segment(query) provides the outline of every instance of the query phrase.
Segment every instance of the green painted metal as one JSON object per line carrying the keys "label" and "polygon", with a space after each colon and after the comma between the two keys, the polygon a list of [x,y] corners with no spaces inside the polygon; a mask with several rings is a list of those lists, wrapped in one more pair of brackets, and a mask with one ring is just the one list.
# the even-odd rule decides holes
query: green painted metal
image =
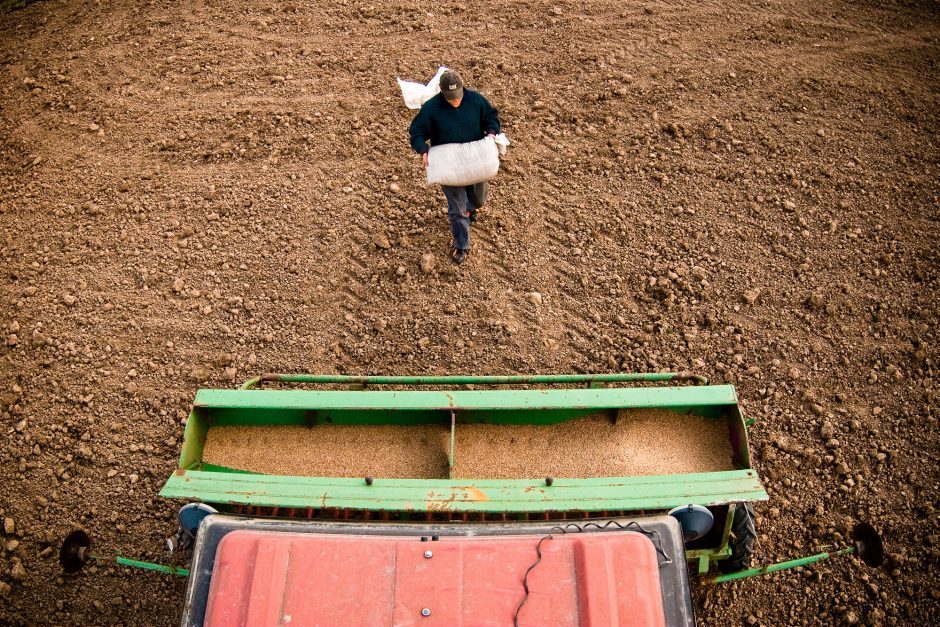
{"label": "green painted metal", "polygon": [[498,481],[494,480],[461,481],[455,480],[377,479],[370,485],[361,479],[233,474],[179,470],[172,475],[160,494],[168,498],[200,499],[204,502],[272,507],[309,507],[380,511],[534,512],[555,511],[661,510],[691,503],[708,506],[737,501],[764,500],[768,498],[754,470],[744,470],[696,474],[586,479],[556,479],[551,487],[546,486],[543,479]]}
{"label": "green painted metal", "polygon": [[206,463],[199,463],[194,466],[186,469],[191,470],[197,470],[207,472],[232,473],[237,474],[259,474],[243,470],[237,469]]}
{"label": "green painted metal", "polygon": [[726,543],[716,548],[712,548],[688,550],[685,553],[687,560],[691,561],[694,559],[706,558],[707,563],[714,562],[731,556],[731,548]]}
{"label": "green painted metal", "polygon": [[[163,497],[205,501],[224,508],[235,505],[266,507],[388,511],[408,519],[410,512],[471,512],[517,516],[549,512],[662,511],[691,503],[712,506],[730,504],[720,545],[686,552],[704,573],[714,561],[730,556],[730,524],[735,503],[769,498],[750,464],[747,429],[734,386],[603,387],[609,383],[689,380],[706,384],[706,379],[685,373],[652,373],[648,374],[479,377],[356,377],[329,375],[265,375],[249,380],[241,390],[199,390],[187,425],[180,466],[161,491]],[[558,478],[548,487],[543,478],[502,481],[458,480],[374,479],[370,486],[362,479],[257,475],[202,463],[201,458],[208,428],[215,426],[242,425],[396,424],[401,425],[438,424],[451,427],[450,467],[456,456],[454,432],[456,424],[483,422],[502,424],[552,424],[591,414],[608,413],[613,419],[620,408],[656,408],[727,420],[737,471],[652,477]],[[587,384],[579,388],[366,390],[367,386],[394,385],[413,386]],[[347,390],[251,390],[263,381],[346,385]]]}
{"label": "green painted metal", "polygon": [[264,382],[364,385],[433,385],[437,386],[458,385],[514,385],[547,384],[590,384],[607,383],[689,381],[706,386],[709,382],[706,377],[687,372],[675,373],[630,373],[596,374],[542,375],[472,376],[461,375],[451,376],[386,376],[352,375],[271,374],[265,374],[249,379],[240,388],[244,390],[250,389]]}
{"label": "green painted metal", "polygon": [[192,468],[200,464],[209,426],[207,411],[194,409],[190,412],[184,432],[184,439],[179,464],[179,468]]}
{"label": "green painted metal", "polygon": [[703,575],[707,573],[712,563],[731,556],[732,550],[729,543],[732,524],[735,511],[738,505],[730,502],[725,519],[721,538],[717,546],[703,549],[688,550],[685,552],[686,558],[690,563],[697,562],[697,571],[699,575]]}
{"label": "green painted metal", "polygon": [[[711,560],[711,556],[706,553],[698,557],[698,561],[697,570],[698,575],[705,575],[708,571],[710,566]],[[688,555],[685,559],[689,560]]]}
{"label": "green painted metal", "polygon": [[[556,410],[592,410],[627,408],[669,408],[723,405],[736,405],[738,399],[733,385],[699,387],[574,389],[495,390],[358,391],[248,390],[201,389],[197,392],[194,407],[207,409],[300,410],[412,411],[431,410],[491,411]],[[529,414],[530,419],[537,419],[537,414]]]}
{"label": "green painted metal", "polygon": [[746,427],[739,406],[736,404],[727,408],[727,418],[729,427],[729,431],[734,463],[739,467],[743,467],[747,468],[751,467],[748,436]]}
{"label": "green painted metal", "polygon": [[764,566],[759,568],[748,569],[728,574],[719,575],[704,579],[705,583],[720,583],[752,577],[809,565],[821,561],[834,557],[851,554],[856,551],[856,547],[848,547],[832,553],[828,552],[824,552],[801,558]]}
{"label": "green painted metal", "polygon": [[190,573],[189,569],[181,568],[165,565],[135,560],[117,556],[114,561],[118,564],[135,568],[154,571],[181,576],[188,576]]}
{"label": "green painted metal", "polygon": [[[718,418],[737,405],[737,398],[733,385],[701,387],[647,388],[495,390],[350,391],[258,390],[198,390],[194,406],[211,416],[211,426],[250,425],[384,424],[410,425],[427,424],[448,424],[451,410],[455,411],[459,423],[485,422],[499,424],[553,424],[603,411],[614,411],[620,408],[660,408]],[[204,438],[204,433],[197,429],[192,433],[195,439]],[[200,429],[206,425],[198,421],[195,426]]]}
{"label": "green painted metal", "polygon": [[733,526],[734,517],[738,506],[740,505],[733,503],[729,504],[725,520],[723,531],[719,545],[722,555],[717,555],[713,556],[713,560],[731,556],[732,552],[730,546],[731,530]]}

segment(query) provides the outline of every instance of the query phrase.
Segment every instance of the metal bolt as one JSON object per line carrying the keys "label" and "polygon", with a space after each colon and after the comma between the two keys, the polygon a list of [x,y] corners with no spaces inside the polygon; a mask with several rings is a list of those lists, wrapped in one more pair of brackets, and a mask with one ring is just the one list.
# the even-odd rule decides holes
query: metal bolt
{"label": "metal bolt", "polygon": [[426,617],[431,615],[431,610],[428,608],[423,608],[421,611],[422,616]]}
{"label": "metal bolt", "polygon": [[430,550],[428,550],[424,552],[424,557],[426,558],[430,558],[433,556],[433,552]]}
{"label": "metal bolt", "polygon": [[552,476],[549,476],[545,478],[545,484],[548,486],[552,486],[554,480]]}
{"label": "metal bolt", "polygon": [[371,486],[373,483],[373,479],[371,476],[367,476],[366,478],[365,476],[365,481],[366,485]]}

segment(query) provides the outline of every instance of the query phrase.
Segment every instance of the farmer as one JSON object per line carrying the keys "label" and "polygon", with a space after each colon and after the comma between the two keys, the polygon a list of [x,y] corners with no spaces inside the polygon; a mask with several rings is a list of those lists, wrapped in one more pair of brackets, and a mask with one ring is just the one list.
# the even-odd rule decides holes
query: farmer
{"label": "farmer", "polygon": [[[497,110],[480,93],[465,88],[459,73],[450,70],[443,73],[440,80],[440,93],[429,100],[424,104],[410,125],[410,143],[414,150],[422,156],[423,165],[427,169],[429,145],[472,142],[483,139],[485,135],[497,135],[500,131],[500,123]],[[486,181],[475,185],[463,186],[442,186],[447,201],[452,237],[452,260],[457,264],[463,263],[470,250],[469,230],[471,222],[475,222],[478,209],[484,204],[487,187]]]}

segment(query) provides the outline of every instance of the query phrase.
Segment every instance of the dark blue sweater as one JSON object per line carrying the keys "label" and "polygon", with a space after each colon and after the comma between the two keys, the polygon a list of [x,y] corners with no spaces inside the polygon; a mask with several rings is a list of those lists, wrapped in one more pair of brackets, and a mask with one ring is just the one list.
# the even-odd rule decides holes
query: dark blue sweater
{"label": "dark blue sweater", "polygon": [[488,133],[500,133],[500,123],[497,110],[479,93],[465,88],[463,98],[459,107],[455,108],[439,93],[424,104],[410,125],[410,144],[421,155],[429,150],[428,141],[432,145],[473,142],[481,139]]}

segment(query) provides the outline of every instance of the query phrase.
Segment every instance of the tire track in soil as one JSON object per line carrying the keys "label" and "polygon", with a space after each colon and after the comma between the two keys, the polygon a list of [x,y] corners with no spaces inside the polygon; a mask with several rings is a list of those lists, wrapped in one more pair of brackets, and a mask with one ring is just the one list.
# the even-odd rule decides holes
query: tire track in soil
{"label": "tire track in soil", "polygon": [[[529,373],[555,367],[560,330],[552,316],[545,316],[549,308],[530,303],[525,294],[534,290],[544,294],[551,289],[544,263],[538,256],[540,234],[532,215],[544,201],[545,187],[541,181],[507,172],[505,176],[498,178],[496,191],[481,211],[481,225],[473,228],[475,265],[487,274],[481,282],[487,289],[488,310],[502,309],[507,322],[515,330],[512,344],[522,349],[521,354],[506,354],[504,367],[513,373]],[[529,207],[515,215],[507,215],[503,207]],[[538,361],[529,360],[525,355],[538,355]],[[517,245],[517,238],[522,238],[522,245]]]}
{"label": "tire track in soil", "polygon": [[572,248],[571,242],[567,234],[571,232],[571,227],[561,217],[561,213],[549,210],[544,216],[543,223],[547,241],[547,249],[553,253],[554,283],[562,296],[559,300],[559,312],[562,316],[566,347],[572,352],[572,366],[584,370],[591,370],[598,361],[596,354],[595,341],[597,335],[595,331],[596,322],[590,318],[584,303],[585,297],[585,285],[582,273],[577,269],[583,265],[583,258],[574,252],[578,247]]}
{"label": "tire track in soil", "polygon": [[[533,273],[523,251],[512,251],[509,243],[497,244],[496,225],[501,218],[499,201],[487,206],[483,221],[472,230],[474,252],[461,268],[451,270],[447,253],[449,237],[442,196],[433,200],[441,206],[440,230],[421,237],[416,249],[430,252],[437,257],[441,279],[453,283],[444,286],[445,296],[458,302],[479,302],[457,316],[418,318],[437,336],[460,337],[469,328],[484,337],[493,333],[494,322],[512,330],[510,339],[501,349],[487,354],[483,362],[474,362],[465,369],[473,372],[513,371],[532,367],[518,360],[519,348],[546,346],[540,324],[531,324],[530,305],[521,294],[541,287],[544,278]],[[370,268],[369,254],[378,254],[369,233],[378,233],[381,219],[365,209],[365,203],[351,202],[340,226],[333,225],[340,234],[327,248],[312,245],[309,254],[314,272],[306,277],[306,291],[315,292],[317,284],[323,286],[330,313],[322,323],[311,325],[311,332],[317,337],[311,352],[320,363],[319,370],[350,369],[356,372],[378,371],[389,368],[381,347],[356,342],[363,333],[361,326],[370,315],[394,307],[388,316],[400,325],[411,320],[406,303],[416,297],[415,288],[422,290],[422,285],[395,285],[393,297],[370,288],[373,272]],[[392,256],[393,263],[411,262],[412,252],[403,253],[408,259]],[[311,230],[322,230],[326,224],[321,218],[310,225]],[[407,367],[423,369],[425,365],[418,362]],[[519,229],[519,223],[509,226],[512,233]],[[429,283],[438,281],[431,277],[420,280]]]}
{"label": "tire track in soil", "polygon": [[336,370],[336,366],[345,366],[359,362],[363,356],[347,339],[359,333],[352,322],[367,304],[369,270],[360,258],[371,244],[362,226],[366,220],[364,199],[357,198],[346,205],[342,223],[338,225],[333,222],[337,216],[318,211],[310,212],[311,222],[305,226],[310,230],[305,238],[309,272],[302,281],[303,294],[315,294],[320,303],[316,309],[327,314],[324,320],[308,319],[308,332],[311,338],[308,348],[312,361],[310,370],[328,372]]}
{"label": "tire track in soil", "polygon": [[[341,278],[342,286],[340,290],[341,297],[340,308],[339,333],[345,339],[358,333],[353,324],[357,314],[361,312],[368,298],[368,289],[366,285],[369,279],[369,272],[366,266],[357,258],[358,254],[364,254],[371,244],[368,238],[360,226],[361,220],[353,220],[352,225],[353,232],[348,237],[353,249],[342,258],[346,269]],[[341,353],[346,359],[354,364],[360,363],[363,356],[362,350],[346,342],[340,341],[336,353]],[[357,216],[361,217],[362,213],[357,211]]]}
{"label": "tire track in soil", "polygon": [[[549,243],[565,250],[563,233],[566,227],[558,221],[551,221],[552,229],[546,229],[545,225],[558,202],[555,197],[556,190],[543,179],[528,175],[516,176],[511,174],[502,181],[507,191],[504,198],[494,198],[493,207],[527,207],[523,212],[509,216],[501,212],[497,218],[502,221],[507,236],[499,246],[489,228],[480,229],[475,245],[482,253],[483,263],[495,276],[496,281],[486,281],[488,286],[500,285],[502,289],[489,289],[494,302],[506,303],[516,328],[521,330],[515,342],[526,345],[525,353],[537,355],[537,361],[531,361],[524,365],[527,372],[546,370],[569,372],[574,368],[589,369],[588,365],[595,361],[590,347],[594,334],[591,321],[579,313],[584,297],[578,286],[578,276],[574,266],[560,255],[545,257],[545,251],[554,252]],[[542,294],[543,302],[537,306],[529,302],[526,293],[536,291]],[[527,171],[539,171],[535,164],[526,164]],[[520,237],[524,245],[516,245]],[[514,190],[525,190],[524,194]]]}

